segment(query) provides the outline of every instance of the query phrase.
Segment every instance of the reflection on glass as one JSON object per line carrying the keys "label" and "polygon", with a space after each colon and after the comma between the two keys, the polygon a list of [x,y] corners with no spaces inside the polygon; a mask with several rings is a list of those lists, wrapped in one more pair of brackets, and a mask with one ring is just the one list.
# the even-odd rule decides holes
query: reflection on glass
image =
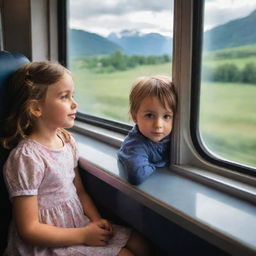
{"label": "reflection on glass", "polygon": [[256,114],[255,116],[256,104],[255,98],[256,92],[256,32],[255,28],[256,24],[256,1],[224,0],[206,0],[205,3],[202,68],[200,111],[199,123],[200,135],[205,147],[213,154],[219,157],[227,160],[244,164],[250,166],[256,166]]}
{"label": "reflection on glass", "polygon": [[128,96],[132,82],[139,76],[154,74],[163,74],[171,76],[172,41],[173,29],[172,23],[173,19],[173,1],[168,0],[158,1],[141,1],[99,0],[89,1],[73,0],[68,2],[70,3],[70,18],[69,49],[70,67],[74,75],[76,84],[76,99],[79,105],[80,111],[90,114],[126,122],[129,122],[128,115]]}

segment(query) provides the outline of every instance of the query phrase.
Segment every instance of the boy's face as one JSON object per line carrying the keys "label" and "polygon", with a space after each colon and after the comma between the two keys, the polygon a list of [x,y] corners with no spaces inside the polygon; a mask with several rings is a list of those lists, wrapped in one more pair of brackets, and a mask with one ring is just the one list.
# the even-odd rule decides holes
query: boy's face
{"label": "boy's face", "polygon": [[134,115],[133,120],[137,125],[140,131],[143,135],[149,139],[154,142],[158,142],[160,141],[171,133],[173,124],[173,113],[172,109],[168,107],[167,109],[162,105],[157,97],[145,97],[142,101],[136,114]]}

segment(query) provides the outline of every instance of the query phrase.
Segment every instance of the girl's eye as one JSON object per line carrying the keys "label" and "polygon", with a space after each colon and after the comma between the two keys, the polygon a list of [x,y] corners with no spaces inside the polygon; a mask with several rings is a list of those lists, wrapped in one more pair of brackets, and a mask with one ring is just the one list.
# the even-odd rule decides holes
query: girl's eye
{"label": "girl's eye", "polygon": [[69,97],[68,94],[64,94],[66,95],[61,96],[61,99],[67,99]]}

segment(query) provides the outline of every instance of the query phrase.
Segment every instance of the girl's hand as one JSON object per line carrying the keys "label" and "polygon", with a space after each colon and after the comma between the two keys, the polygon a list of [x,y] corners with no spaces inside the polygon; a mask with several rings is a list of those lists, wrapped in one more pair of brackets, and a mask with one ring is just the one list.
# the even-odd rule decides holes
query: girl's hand
{"label": "girl's hand", "polygon": [[107,229],[102,228],[103,225],[101,220],[98,221],[92,222],[87,225],[84,229],[85,233],[86,231],[84,238],[84,242],[86,245],[97,246],[102,246],[107,245],[107,244],[109,240],[112,236],[112,232]]}
{"label": "girl's hand", "polygon": [[113,235],[113,229],[112,225],[108,220],[104,219],[99,219],[101,220],[96,221],[96,224],[100,227],[109,231],[112,233],[112,237]]}

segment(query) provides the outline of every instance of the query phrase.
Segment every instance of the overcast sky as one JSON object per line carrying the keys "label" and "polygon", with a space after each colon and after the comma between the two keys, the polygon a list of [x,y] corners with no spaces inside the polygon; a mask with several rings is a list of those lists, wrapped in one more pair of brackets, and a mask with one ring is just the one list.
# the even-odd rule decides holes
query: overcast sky
{"label": "overcast sky", "polygon": [[[170,36],[172,36],[173,4],[173,0],[70,0],[70,27],[84,30],[106,36],[112,32],[119,32],[125,29],[133,30],[137,30],[143,33],[155,32]],[[246,16],[256,9],[256,0],[206,0],[205,7],[206,14],[205,17],[205,29],[209,29],[218,25],[223,24],[233,19]]]}

